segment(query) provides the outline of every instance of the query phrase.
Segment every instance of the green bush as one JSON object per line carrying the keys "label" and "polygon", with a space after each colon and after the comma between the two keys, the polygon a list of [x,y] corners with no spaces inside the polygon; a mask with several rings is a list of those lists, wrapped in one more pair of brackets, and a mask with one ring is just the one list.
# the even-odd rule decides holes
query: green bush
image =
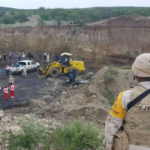
{"label": "green bush", "polygon": [[38,18],[38,25],[39,27],[43,27],[45,25],[45,21],[44,20],[40,18],[39,20]]}
{"label": "green bush", "polygon": [[115,68],[110,68],[112,69],[108,69],[108,71],[106,73],[105,77],[105,81],[106,83],[110,83],[114,81],[115,79],[115,75],[119,74],[118,73],[118,70]]}
{"label": "green bush", "polygon": [[118,70],[116,68],[112,68],[108,70],[107,73],[108,74],[114,75],[118,74]]}
{"label": "green bush", "polygon": [[109,74],[105,76],[105,82],[108,83],[109,83],[115,80],[114,76],[113,76]]}
{"label": "green bush", "polygon": [[14,15],[14,19],[21,23],[26,22],[24,21],[28,21],[28,17],[26,13],[19,11],[21,12],[19,12]]}
{"label": "green bush", "polygon": [[87,124],[80,120],[79,120],[69,124],[65,124],[64,126],[57,129],[55,131],[53,134],[53,146],[55,150],[82,150],[87,148],[91,148],[94,150],[100,147],[101,147],[102,143],[102,138],[98,135],[100,135],[100,131],[98,127],[94,124],[93,123]]}
{"label": "green bush", "polygon": [[104,91],[103,95],[107,100],[108,98],[108,100],[111,106],[112,104],[113,106],[115,99],[113,92],[107,87],[105,89],[105,93]]}
{"label": "green bush", "polygon": [[24,132],[24,133],[14,136],[16,135],[10,135],[9,146],[9,150],[32,150],[37,149],[39,143],[42,144],[41,150],[50,150],[51,148],[55,150],[82,150],[88,148],[92,148],[92,150],[103,147],[102,146],[102,137],[99,136],[101,132],[98,126],[97,125],[92,123],[86,124],[83,121],[79,120],[72,123],[68,123],[61,127],[57,128],[52,132],[50,132],[49,128],[44,126],[43,124],[36,121],[36,119],[29,121],[22,120],[18,123],[22,128]]}
{"label": "green bush", "polygon": [[38,143],[42,143],[44,146],[43,150],[49,150],[50,145],[51,141],[50,143],[51,138],[50,137],[47,133],[48,133],[48,129],[44,127],[45,126],[41,123],[37,122],[34,120],[29,121],[21,120],[19,123],[19,124],[22,128],[24,132],[23,134],[15,135],[10,135],[9,150],[23,150],[25,149],[32,150],[36,147]]}
{"label": "green bush", "polygon": [[6,24],[14,24],[15,22],[14,18],[10,16],[6,16],[2,17],[2,19],[0,21],[1,23]]}

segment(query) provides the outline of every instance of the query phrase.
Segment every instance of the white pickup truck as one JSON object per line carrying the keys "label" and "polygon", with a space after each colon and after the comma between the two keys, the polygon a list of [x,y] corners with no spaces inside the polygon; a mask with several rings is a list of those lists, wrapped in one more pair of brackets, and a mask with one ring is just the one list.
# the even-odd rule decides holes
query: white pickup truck
{"label": "white pickup truck", "polygon": [[18,62],[19,66],[20,67],[12,66],[14,67],[10,67],[10,71],[12,74],[15,73],[22,73],[23,72],[23,68],[26,67],[27,71],[37,70],[40,66],[40,64],[32,61],[33,60],[23,60]]}

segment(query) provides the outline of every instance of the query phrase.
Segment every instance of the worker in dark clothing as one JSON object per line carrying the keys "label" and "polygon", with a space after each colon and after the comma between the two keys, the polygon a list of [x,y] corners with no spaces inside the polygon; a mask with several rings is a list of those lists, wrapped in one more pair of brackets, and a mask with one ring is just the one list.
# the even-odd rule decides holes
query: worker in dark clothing
{"label": "worker in dark clothing", "polygon": [[6,54],[4,52],[3,57],[3,59],[6,60]]}
{"label": "worker in dark clothing", "polygon": [[76,77],[74,72],[69,72],[68,75],[69,80],[71,83],[74,82]]}
{"label": "worker in dark clothing", "polygon": [[62,57],[61,58],[61,62],[60,60],[61,65],[68,66],[70,66],[70,58],[68,56],[64,56]]}
{"label": "worker in dark clothing", "polygon": [[30,60],[31,55],[29,52],[27,55],[28,60],[29,58]]}
{"label": "worker in dark clothing", "polygon": [[42,56],[42,54],[43,53],[39,52],[39,60],[41,60]]}
{"label": "worker in dark clothing", "polygon": [[8,65],[7,65],[5,69],[6,71],[6,76],[9,76],[9,71],[10,69]]}

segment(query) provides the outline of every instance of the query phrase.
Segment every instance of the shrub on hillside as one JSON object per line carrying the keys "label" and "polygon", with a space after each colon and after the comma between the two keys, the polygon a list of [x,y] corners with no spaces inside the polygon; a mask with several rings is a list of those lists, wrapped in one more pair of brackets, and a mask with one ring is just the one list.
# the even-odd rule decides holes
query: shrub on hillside
{"label": "shrub on hillside", "polygon": [[[31,150],[29,149],[33,150],[38,144],[39,143],[44,144],[43,150],[48,150],[47,146],[48,147],[50,147],[50,136],[46,133],[48,133],[48,129],[46,128],[45,127],[42,123],[38,122],[35,120],[25,121],[27,120],[21,120],[19,124],[22,128],[24,132],[23,134],[21,133],[18,135],[10,135],[9,148],[9,150],[22,150],[24,149]],[[48,144],[49,142],[49,146]]]}
{"label": "shrub on hillside", "polygon": [[79,120],[69,124],[69,123],[64,125],[64,126],[56,128],[54,131],[50,131],[49,127],[45,127],[43,123],[42,122],[38,122],[35,118],[31,120],[27,120],[29,121],[24,120],[19,123],[23,130],[23,132],[18,135],[10,135],[9,146],[9,150],[31,150],[38,149],[39,144],[42,145],[41,150],[48,150],[52,149],[57,150],[83,150],[87,148],[91,148],[93,150],[97,149],[102,147],[102,138],[100,135],[100,130],[98,126],[92,123],[87,124],[83,121]]}
{"label": "shrub on hillside", "polygon": [[110,74],[109,74],[105,76],[105,82],[108,83],[113,82],[115,79],[115,77]]}
{"label": "shrub on hillside", "polygon": [[38,25],[39,27],[43,27],[45,25],[45,21],[43,19],[39,18],[38,21]]}
{"label": "shrub on hillside", "polygon": [[90,148],[94,150],[101,147],[102,143],[102,137],[98,136],[100,135],[100,132],[99,127],[92,123],[88,124],[86,124],[82,121],[78,120],[70,124],[65,124],[64,126],[57,129],[55,131],[53,134],[53,140],[52,138],[53,144],[53,146],[55,150],[82,150],[88,148]]}
{"label": "shrub on hillside", "polygon": [[1,23],[6,24],[14,24],[15,23],[15,19],[13,17],[9,16],[5,16],[1,18],[3,19],[0,20]]}
{"label": "shrub on hillside", "polygon": [[115,79],[115,75],[119,74],[118,73],[118,70],[114,68],[110,69],[108,69],[108,72],[107,70],[105,77],[105,81],[106,83],[110,83],[114,81]]}
{"label": "shrub on hillside", "polygon": [[114,104],[115,98],[113,93],[107,86],[105,89],[105,93],[104,91],[103,96],[107,99],[108,99],[109,104],[112,105]]}
{"label": "shrub on hillside", "polygon": [[26,22],[24,21],[28,21],[28,17],[26,13],[22,12],[19,12],[14,15],[14,19],[21,23]]}
{"label": "shrub on hillside", "polygon": [[41,19],[45,20],[46,21],[52,20],[51,13],[48,11],[40,11],[39,15]]}

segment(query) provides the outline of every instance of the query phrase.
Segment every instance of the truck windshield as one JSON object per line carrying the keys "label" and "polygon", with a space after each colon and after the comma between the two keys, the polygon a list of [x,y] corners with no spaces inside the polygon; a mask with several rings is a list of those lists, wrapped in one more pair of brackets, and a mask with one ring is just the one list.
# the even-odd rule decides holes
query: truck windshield
{"label": "truck windshield", "polygon": [[19,62],[20,65],[25,66],[27,64],[24,62]]}

